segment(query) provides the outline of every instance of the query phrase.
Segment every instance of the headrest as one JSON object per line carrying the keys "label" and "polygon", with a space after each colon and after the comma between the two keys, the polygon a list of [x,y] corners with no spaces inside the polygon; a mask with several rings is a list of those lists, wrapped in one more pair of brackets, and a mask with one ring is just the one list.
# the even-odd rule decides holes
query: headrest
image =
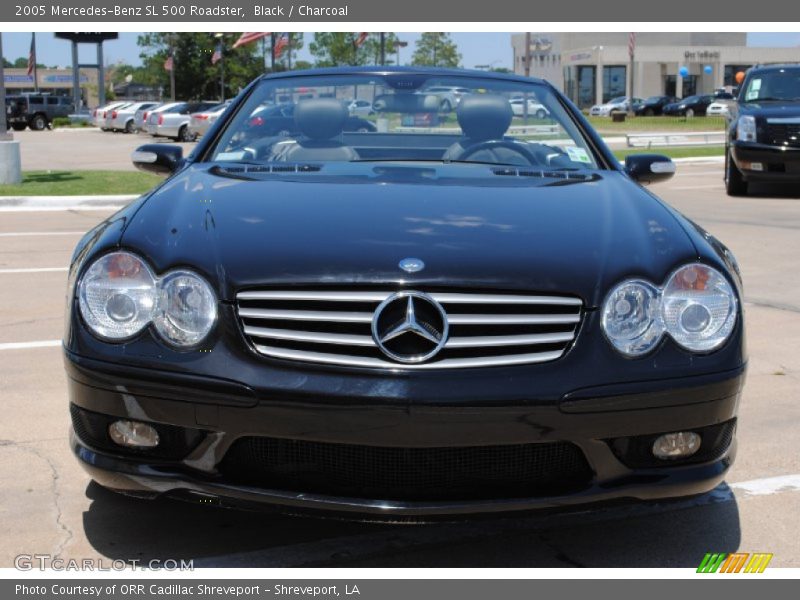
{"label": "headrest", "polygon": [[341,101],[332,98],[318,98],[299,101],[294,110],[294,118],[297,128],[304,136],[316,140],[328,140],[341,134],[349,114],[348,110]]}
{"label": "headrest", "polygon": [[513,112],[508,99],[502,96],[485,94],[471,94],[463,97],[458,105],[456,113],[459,124],[466,137],[475,140],[493,140],[502,138],[512,122]]}

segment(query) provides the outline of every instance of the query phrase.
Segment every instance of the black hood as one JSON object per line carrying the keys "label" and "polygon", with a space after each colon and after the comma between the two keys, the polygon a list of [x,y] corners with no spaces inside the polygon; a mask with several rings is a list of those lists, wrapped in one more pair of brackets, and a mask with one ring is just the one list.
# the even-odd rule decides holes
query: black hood
{"label": "black hood", "polygon": [[[476,287],[497,290],[522,290],[579,295],[589,306],[597,306],[612,284],[627,276],[640,276],[659,283],[678,263],[695,259],[696,251],[686,232],[668,209],[620,172],[602,170],[599,180],[560,186],[535,185],[519,187],[425,183],[370,183],[299,181],[243,181],[215,175],[207,165],[194,165],[172,178],[149,198],[124,232],[122,245],[144,255],[158,272],[185,265],[207,276],[224,300],[231,301],[239,289],[267,285],[381,285]],[[398,262],[409,256],[424,260],[427,268],[410,276],[399,269]]]}

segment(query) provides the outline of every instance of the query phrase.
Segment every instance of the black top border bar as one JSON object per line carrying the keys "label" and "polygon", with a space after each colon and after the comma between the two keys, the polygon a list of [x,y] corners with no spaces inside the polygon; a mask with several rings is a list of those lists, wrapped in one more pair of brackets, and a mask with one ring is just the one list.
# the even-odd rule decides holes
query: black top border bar
{"label": "black top border bar", "polygon": [[638,0],[574,0],[570,2],[526,2],[518,0],[492,0],[488,2],[432,2],[425,0],[311,0],[307,2],[235,0],[59,0],[46,3],[38,0],[11,0],[0,4],[0,19],[3,23],[70,22],[129,22],[148,23],[171,22],[241,22],[294,23],[361,22],[478,23],[525,23],[582,22],[605,23],[636,22],[734,23],[775,22],[785,23],[789,32],[800,19],[800,3],[792,3],[785,0],[759,0],[757,4],[743,0],[727,0],[723,3],[691,0],[671,0],[667,2],[642,2]]}

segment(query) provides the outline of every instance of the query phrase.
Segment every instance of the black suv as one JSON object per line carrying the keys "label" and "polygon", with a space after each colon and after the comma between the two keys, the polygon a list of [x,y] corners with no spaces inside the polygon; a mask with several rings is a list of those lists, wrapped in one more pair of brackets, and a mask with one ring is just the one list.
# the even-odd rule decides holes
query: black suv
{"label": "black suv", "polygon": [[728,194],[734,196],[747,194],[749,181],[772,182],[800,182],[800,64],[784,65],[757,66],[747,72],[736,103],[731,109],[731,120],[729,124],[726,147],[725,183]]}
{"label": "black suv", "polygon": [[6,117],[8,126],[19,132],[29,127],[33,130],[40,131],[50,126],[53,120],[58,117],[66,117],[73,112],[73,104],[71,98],[46,94],[24,94],[6,97]]}

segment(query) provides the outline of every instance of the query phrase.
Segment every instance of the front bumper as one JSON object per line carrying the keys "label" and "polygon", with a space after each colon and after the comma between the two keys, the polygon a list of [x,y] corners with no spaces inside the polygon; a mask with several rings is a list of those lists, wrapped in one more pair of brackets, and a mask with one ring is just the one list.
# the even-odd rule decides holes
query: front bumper
{"label": "front bumper", "polygon": [[[674,431],[697,430],[735,420],[745,368],[708,375],[582,390],[565,395],[555,402],[534,398],[481,405],[458,406],[448,403],[383,402],[355,397],[344,403],[323,397],[312,400],[257,394],[253,402],[230,402],[240,391],[231,382],[217,382],[199,399],[197,382],[175,373],[153,373],[139,384],[130,372],[123,373],[115,387],[102,372],[106,366],[67,352],[66,358],[71,403],[87,411],[201,431],[202,440],[181,459],[167,459],[120,451],[82,439],[72,431],[72,449],[90,476],[106,487],[127,493],[176,496],[219,505],[270,504],[290,511],[323,509],[334,513],[378,515],[382,518],[461,515],[515,511],[626,499],[651,500],[700,494],[719,485],[732,463],[736,446],[733,435],[704,462],[669,463],[665,465],[632,464],[611,441]],[[316,490],[264,485],[247,485],[227,479],[220,466],[235,441],[250,436],[324,444],[341,444],[384,449],[430,449],[568,442],[580,449],[591,472],[587,480],[565,493],[466,498],[401,498],[365,496],[359,493],[320,493]],[[214,403],[213,394],[227,399]],[[165,391],[161,396],[153,381]]]}
{"label": "front bumper", "polygon": [[[736,166],[746,181],[786,183],[800,181],[800,148],[767,145],[759,143],[734,140],[731,144],[731,156]],[[760,169],[753,169],[754,163],[762,165]]]}

